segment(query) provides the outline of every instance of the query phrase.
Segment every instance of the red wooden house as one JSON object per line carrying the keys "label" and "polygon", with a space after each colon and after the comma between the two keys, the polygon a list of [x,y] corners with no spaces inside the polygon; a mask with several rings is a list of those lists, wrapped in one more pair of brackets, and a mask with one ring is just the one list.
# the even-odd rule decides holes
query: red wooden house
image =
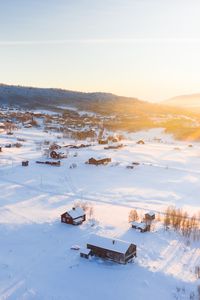
{"label": "red wooden house", "polygon": [[73,207],[72,210],[66,212],[61,215],[61,222],[68,224],[77,225],[83,224],[82,223],[86,220],[86,215],[84,210],[80,207]]}

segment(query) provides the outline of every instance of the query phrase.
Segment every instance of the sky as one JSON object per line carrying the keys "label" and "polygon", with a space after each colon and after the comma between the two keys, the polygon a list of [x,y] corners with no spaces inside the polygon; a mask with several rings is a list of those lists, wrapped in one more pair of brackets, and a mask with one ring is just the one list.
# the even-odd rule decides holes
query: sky
{"label": "sky", "polygon": [[200,1],[194,0],[80,0],[0,0],[0,83],[42,87],[55,87],[79,91],[91,92],[95,91],[110,92],[120,95],[136,97],[143,100],[154,101],[161,101],[174,96],[193,93],[200,93]]}

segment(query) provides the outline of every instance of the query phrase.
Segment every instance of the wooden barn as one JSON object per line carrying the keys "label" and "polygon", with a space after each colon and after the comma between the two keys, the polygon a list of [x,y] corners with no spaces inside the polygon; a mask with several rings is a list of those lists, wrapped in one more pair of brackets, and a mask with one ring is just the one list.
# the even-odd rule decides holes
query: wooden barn
{"label": "wooden barn", "polygon": [[122,264],[126,264],[128,262],[132,261],[133,258],[136,257],[136,245],[123,241],[115,239],[100,236],[94,235],[92,235],[88,243],[87,244],[87,249],[91,249],[91,255],[97,256],[101,258],[111,260],[118,263]]}
{"label": "wooden barn", "polygon": [[150,231],[150,225],[144,222],[139,223],[139,222],[134,221],[130,223],[132,224],[131,225],[133,229],[136,229],[143,233],[149,231]]}
{"label": "wooden barn", "polygon": [[66,212],[61,215],[61,222],[63,223],[75,225],[79,225],[83,223],[86,219],[86,215],[84,210],[80,207],[73,207],[72,210]]}
{"label": "wooden barn", "polygon": [[106,158],[97,160],[93,158],[90,158],[87,163],[90,164],[97,165],[95,166],[100,165],[104,165],[109,163],[110,161],[111,163],[111,158]]}

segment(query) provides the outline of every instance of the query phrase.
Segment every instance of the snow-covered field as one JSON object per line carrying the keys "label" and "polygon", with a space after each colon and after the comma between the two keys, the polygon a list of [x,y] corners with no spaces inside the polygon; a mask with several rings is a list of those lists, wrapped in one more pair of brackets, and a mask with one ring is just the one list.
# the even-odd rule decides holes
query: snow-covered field
{"label": "snow-covered field", "polygon": [[[36,164],[35,160],[46,160],[43,154],[45,146],[43,144],[44,140],[56,141],[60,144],[68,144],[74,142],[57,138],[57,134],[49,134],[37,129],[18,130],[12,137],[1,133],[1,145],[16,142],[16,138],[22,138],[26,140],[21,148],[3,148],[0,158],[0,299],[38,299],[95,300],[105,299],[126,300],[130,299],[139,300],[147,299],[152,300],[197,299],[197,281],[194,270],[200,263],[200,243],[188,243],[174,231],[165,231],[160,224],[155,222],[152,232],[142,234],[130,228],[128,217],[131,208],[137,208],[141,215],[148,210],[162,212],[170,205],[186,209],[191,215],[200,209],[199,193],[200,187],[200,144],[196,143],[192,147],[188,147],[188,143],[176,142],[169,136],[165,135],[159,129],[130,135],[128,139],[122,142],[127,146],[118,150],[104,150],[104,146],[95,144],[89,148],[65,150],[69,157],[62,160],[60,168]],[[134,263],[121,265],[95,258],[88,260],[79,257],[79,252],[69,249],[73,245],[85,246],[89,238],[93,233],[132,242],[137,245],[137,257]],[[80,226],[73,226],[60,223],[60,214],[71,208],[76,200],[91,202],[94,208],[95,225],[89,220]],[[112,157],[112,163],[105,166],[95,166],[84,164],[91,157]],[[21,160],[30,160],[29,167],[21,167]],[[141,163],[133,169],[125,168],[133,162]],[[145,140],[145,145],[137,145],[136,141],[141,138]],[[77,168],[69,168],[73,163],[77,164]],[[162,138],[162,142],[158,142],[155,137]],[[196,298],[190,298],[194,291]]]}

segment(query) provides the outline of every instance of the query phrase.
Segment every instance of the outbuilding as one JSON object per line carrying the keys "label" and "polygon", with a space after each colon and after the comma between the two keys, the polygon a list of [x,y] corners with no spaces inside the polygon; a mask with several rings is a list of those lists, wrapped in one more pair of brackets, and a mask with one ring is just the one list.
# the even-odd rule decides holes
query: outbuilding
{"label": "outbuilding", "polygon": [[130,223],[132,224],[131,225],[133,229],[136,229],[143,233],[149,231],[150,231],[150,225],[144,222],[139,223],[139,222],[134,221]]}
{"label": "outbuilding", "polygon": [[139,140],[139,142],[138,140],[136,144],[140,145],[144,145],[146,143],[142,140]]}
{"label": "outbuilding", "polygon": [[154,220],[155,220],[155,213],[151,211],[145,214],[145,219],[144,217],[145,221],[150,221],[150,222]]}
{"label": "outbuilding", "polygon": [[82,248],[80,252],[80,257],[84,258],[89,259],[89,257],[91,254],[91,250],[86,248]]}
{"label": "outbuilding", "polygon": [[28,166],[29,165],[29,161],[22,161],[22,166]]}
{"label": "outbuilding", "polygon": [[87,163],[90,164],[97,165],[95,166],[100,165],[105,165],[111,162],[111,158],[105,158],[96,160],[96,159],[92,157],[92,158],[89,159]]}

